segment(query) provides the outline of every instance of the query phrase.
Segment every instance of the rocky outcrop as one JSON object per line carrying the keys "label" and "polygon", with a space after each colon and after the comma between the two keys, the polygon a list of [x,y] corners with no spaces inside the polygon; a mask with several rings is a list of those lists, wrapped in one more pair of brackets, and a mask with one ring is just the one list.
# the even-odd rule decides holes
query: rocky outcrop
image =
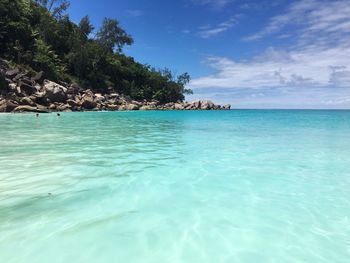
{"label": "rocky outcrop", "polygon": [[173,107],[175,110],[184,110],[185,109],[185,105],[184,105],[181,103],[175,103]]}
{"label": "rocky outcrop", "polygon": [[135,104],[131,103],[132,104],[127,104],[124,106],[126,110],[139,110],[139,106]]}
{"label": "rocky outcrop", "polygon": [[44,73],[45,72],[41,71],[37,73],[33,76],[31,78],[32,81],[37,83],[42,84],[44,80]]}
{"label": "rocky outcrop", "polygon": [[81,102],[81,106],[85,109],[90,110],[94,109],[97,105],[97,103],[94,96],[93,92],[89,90],[87,90],[82,97]]}
{"label": "rocky outcrop", "polygon": [[211,101],[205,101],[201,102],[201,104],[200,109],[204,110],[208,110],[213,109],[215,108],[215,104]]}
{"label": "rocky outcrop", "polygon": [[20,72],[18,68],[14,68],[16,69],[10,69],[6,70],[6,74],[5,72],[6,77],[10,77],[9,78],[13,77],[13,78],[17,76],[19,73]]}
{"label": "rocky outcrop", "polygon": [[16,101],[10,100],[1,100],[0,103],[0,112],[12,112],[15,108],[19,106],[19,105]]}
{"label": "rocky outcrop", "polygon": [[23,97],[20,101],[20,103],[23,105],[25,105],[34,106],[32,107],[36,106],[36,105],[30,97]]}
{"label": "rocky outcrop", "polygon": [[45,97],[51,102],[65,102],[67,99],[67,88],[52,81],[45,80],[44,83],[42,90],[43,91],[45,95],[43,96]]}
{"label": "rocky outcrop", "polygon": [[144,111],[154,110],[154,108],[148,105],[144,105],[140,107],[139,110]]}
{"label": "rocky outcrop", "polygon": [[16,112],[35,112],[42,113],[46,113],[50,112],[48,110],[41,107],[36,107],[27,105],[24,105],[16,107],[13,111]]}
{"label": "rocky outcrop", "polygon": [[229,110],[231,105],[219,106],[210,101],[182,102],[172,102],[163,104],[156,101],[133,101],[130,97],[115,93],[95,93],[90,90],[84,90],[77,84],[69,84],[62,82],[57,83],[49,80],[44,79],[45,73],[41,72],[31,74],[18,68],[10,68],[7,62],[0,58],[0,112],[40,112],[63,111],[129,111],[140,110],[144,111],[155,110]]}

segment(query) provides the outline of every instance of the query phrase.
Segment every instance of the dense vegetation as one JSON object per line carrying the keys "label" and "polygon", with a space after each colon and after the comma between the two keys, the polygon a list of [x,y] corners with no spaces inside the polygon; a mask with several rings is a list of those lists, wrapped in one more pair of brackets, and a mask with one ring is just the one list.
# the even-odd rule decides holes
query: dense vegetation
{"label": "dense vegetation", "polygon": [[95,91],[104,92],[116,92],[128,95],[137,100],[156,100],[163,103],[168,102],[182,101],[186,93],[192,92],[184,87],[189,82],[189,75],[185,73],[175,78],[169,69],[156,70],[148,65],[139,64],[134,59],[123,54],[123,46],[133,44],[133,38],[122,29],[116,19],[105,18],[100,29],[95,30],[88,16],[83,17],[78,25],[69,20],[69,16],[65,13],[70,3],[66,0],[0,0],[0,57],[7,59],[13,63],[34,71],[45,71],[45,78],[70,82],[77,82],[84,88],[89,88]]}

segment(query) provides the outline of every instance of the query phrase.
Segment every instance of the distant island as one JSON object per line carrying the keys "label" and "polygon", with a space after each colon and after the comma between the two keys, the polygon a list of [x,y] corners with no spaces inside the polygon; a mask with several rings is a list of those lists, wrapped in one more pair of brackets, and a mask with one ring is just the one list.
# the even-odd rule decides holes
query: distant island
{"label": "distant island", "polygon": [[96,32],[87,15],[77,24],[73,23],[65,12],[69,6],[69,2],[65,0],[48,1],[44,0],[2,0],[0,6],[0,112],[48,112],[55,111],[116,110],[209,110],[230,109],[230,105],[216,105],[210,101],[184,102],[186,94],[192,94],[192,90],[185,88],[190,80],[189,73],[184,73],[176,76],[168,69],[158,70],[150,66],[139,63],[132,58],[123,54],[123,46],[133,44],[133,38],[119,25],[119,21],[109,18],[105,18],[101,27]]}

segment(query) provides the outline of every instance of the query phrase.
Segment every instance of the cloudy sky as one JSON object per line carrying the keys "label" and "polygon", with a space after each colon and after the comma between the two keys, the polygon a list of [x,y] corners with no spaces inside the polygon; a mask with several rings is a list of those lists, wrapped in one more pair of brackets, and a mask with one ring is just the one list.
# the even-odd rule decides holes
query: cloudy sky
{"label": "cloudy sky", "polygon": [[161,0],[101,0],[97,1],[71,0],[70,17],[77,22],[87,13],[97,28],[105,16],[119,19],[122,26],[135,38],[135,44],[125,49],[125,53],[134,57],[142,63],[147,63],[159,68],[168,67],[176,73],[188,72],[193,78],[189,86],[195,92],[187,100],[210,99],[220,103],[230,103],[237,108],[350,108],[350,0],[303,0],[299,1],[275,0]]}

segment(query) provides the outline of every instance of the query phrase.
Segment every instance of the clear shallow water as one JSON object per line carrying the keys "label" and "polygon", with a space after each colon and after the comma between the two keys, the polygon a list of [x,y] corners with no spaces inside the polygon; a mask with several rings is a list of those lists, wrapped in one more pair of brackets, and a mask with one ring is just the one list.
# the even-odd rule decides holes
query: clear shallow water
{"label": "clear shallow water", "polygon": [[0,262],[207,262],[349,262],[350,254],[350,111],[221,111],[217,112],[127,112],[105,113],[65,113],[59,118],[54,115],[41,115],[38,119],[31,115],[2,114],[0,120]]}

